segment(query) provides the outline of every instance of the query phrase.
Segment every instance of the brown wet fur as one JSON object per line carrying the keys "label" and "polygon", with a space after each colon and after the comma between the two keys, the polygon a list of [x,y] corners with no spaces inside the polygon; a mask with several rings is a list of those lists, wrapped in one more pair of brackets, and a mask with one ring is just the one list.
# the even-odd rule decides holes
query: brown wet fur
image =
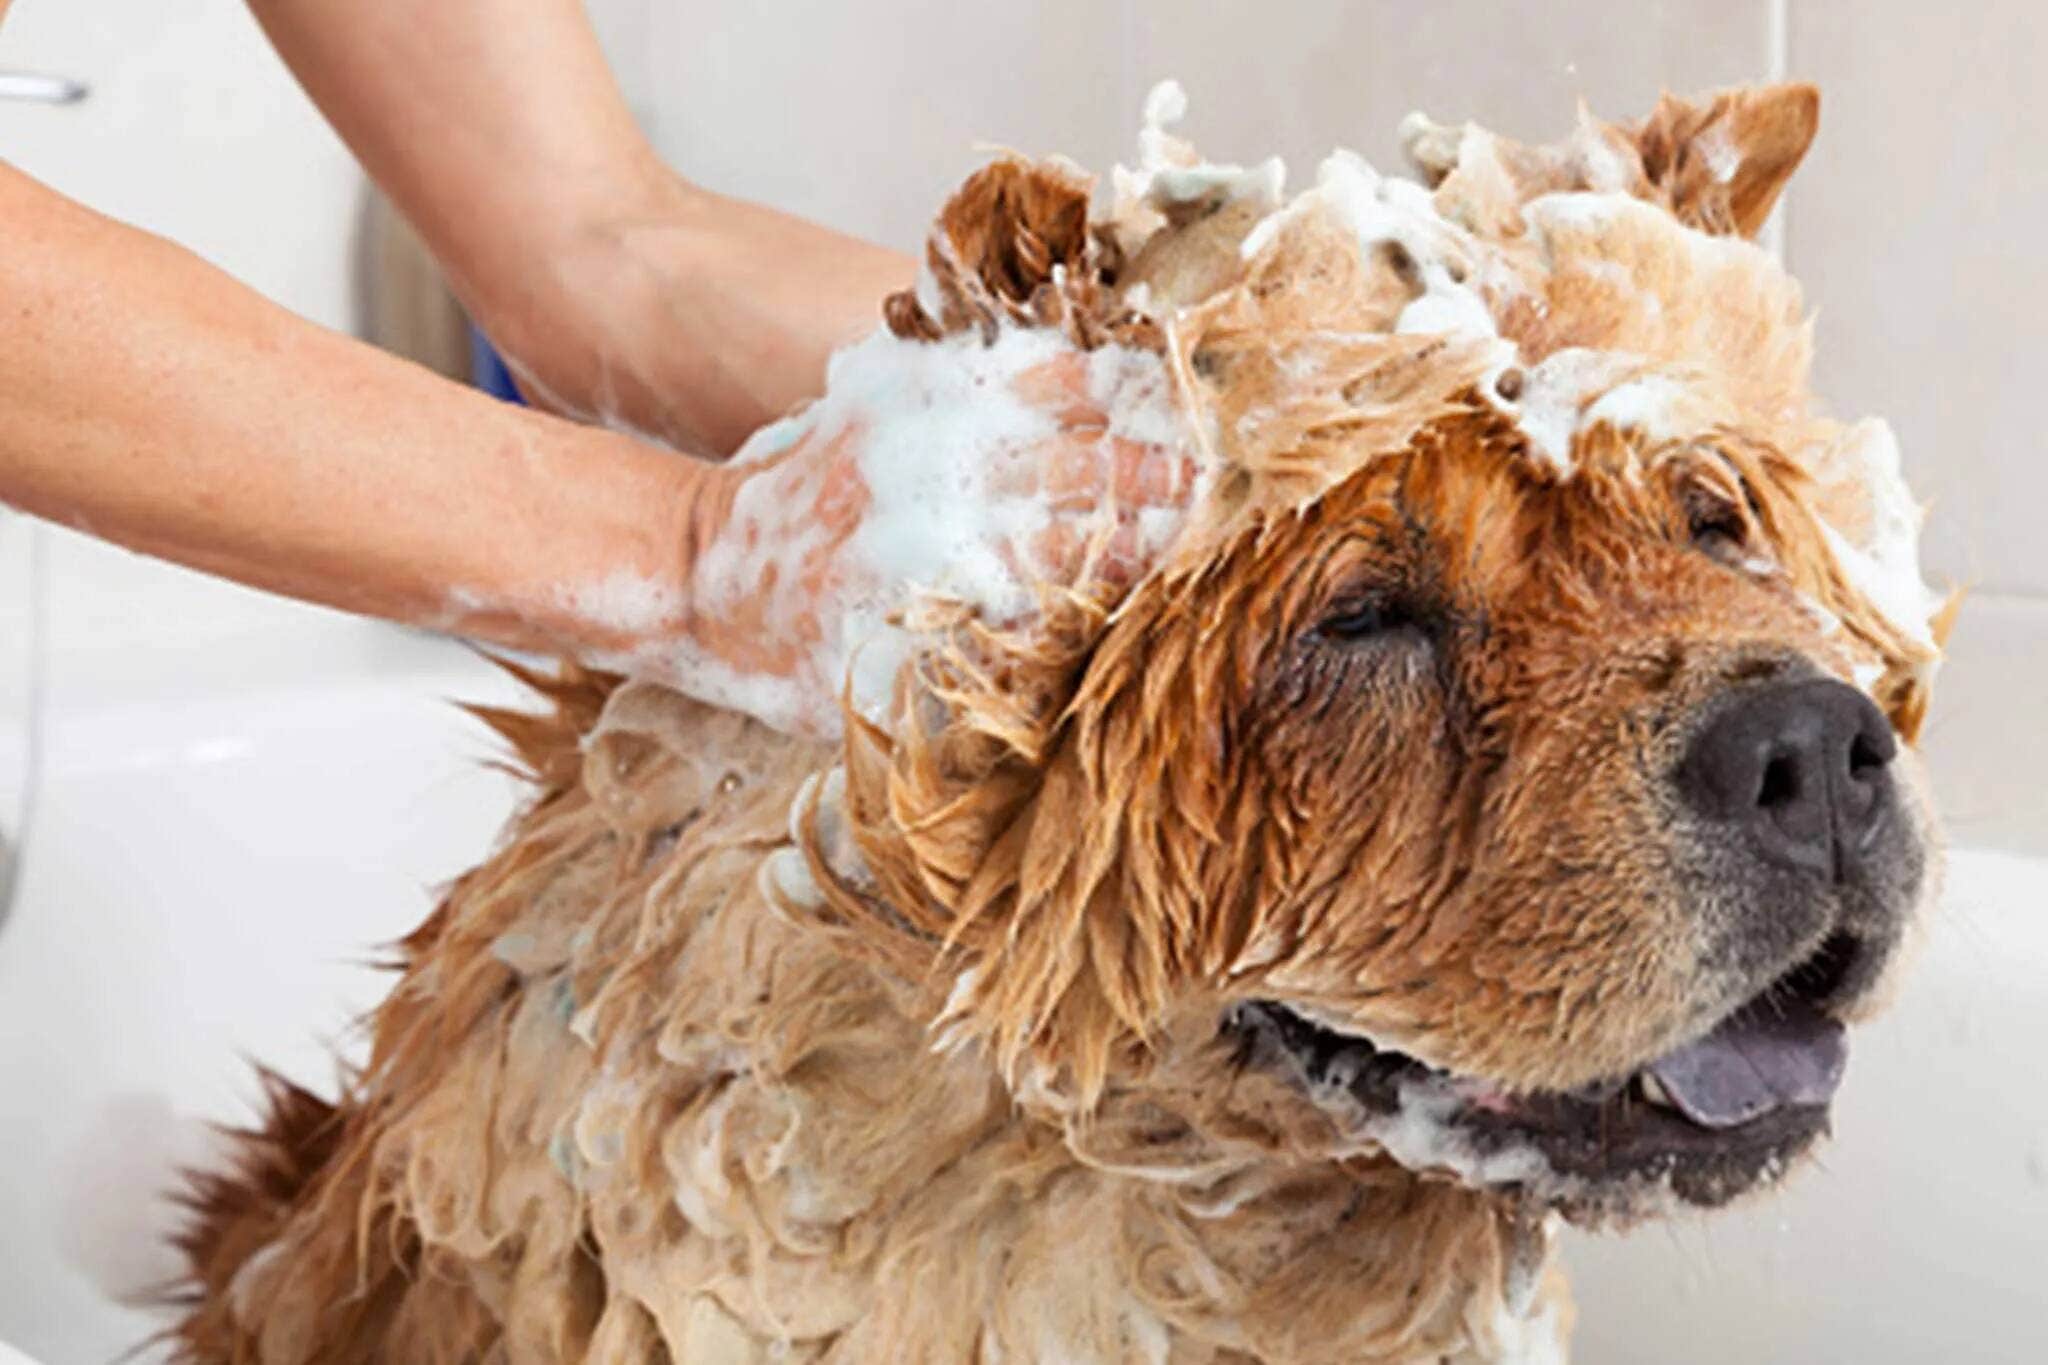
{"label": "brown wet fur", "polygon": [[[1031,632],[1005,635],[938,606],[891,732],[854,722],[843,746],[802,744],[659,687],[581,671],[524,676],[550,703],[541,714],[485,712],[535,786],[509,837],[404,944],[367,1064],[332,1106],[275,1081],[269,1122],[195,1191],[184,1359],[221,1362],[890,1361],[1102,1360],[1189,1363],[1510,1359],[1519,1323],[1563,1331],[1571,1305],[1523,1204],[1365,1151],[1286,1078],[1250,1066],[1217,1021],[1233,1001],[1284,997],[1515,1088],[1567,1087],[1640,1064],[1735,1003],[1710,950],[1718,912],[1674,851],[1676,813],[1658,781],[1704,703],[1747,679],[1875,662],[1884,707],[1909,738],[1924,711],[1930,659],[1856,594],[1821,544],[1816,515],[1854,526],[1856,489],[1830,463],[1845,433],[1806,397],[1807,334],[1792,285],[1753,262],[1701,261],[1671,243],[1667,214],[1718,232],[1754,232],[1812,133],[1812,92],[1794,88],[1663,103],[1642,125],[1591,130],[1636,158],[1648,217],[1532,242],[1521,209],[1572,176],[1573,149],[1433,141],[1417,150],[1448,216],[1528,270],[1494,308],[1531,363],[1562,344],[1621,344],[1699,375],[1698,433],[1659,445],[1604,426],[1584,434],[1570,480],[1543,467],[1485,395],[1468,345],[1386,332],[1408,289],[1306,217],[1242,265],[1243,223],[1186,216],[1143,243],[1086,219],[1087,184],[1067,167],[1002,160],[969,181],[934,231],[935,309],[904,295],[887,312],[902,337],[1031,324],[1162,350],[1209,429],[1219,471],[1180,552],[1129,591],[1056,594]],[[1398,631],[1368,652],[1331,641],[1321,624],[1364,601],[1396,614]],[[1136,278],[1200,302],[1163,330],[1121,299]],[[1714,127],[1746,155],[1733,178],[1698,181],[1694,141]],[[1656,320],[1571,261],[1606,259],[1663,302]],[[1768,555],[1778,573],[1738,572],[1729,555]]]}

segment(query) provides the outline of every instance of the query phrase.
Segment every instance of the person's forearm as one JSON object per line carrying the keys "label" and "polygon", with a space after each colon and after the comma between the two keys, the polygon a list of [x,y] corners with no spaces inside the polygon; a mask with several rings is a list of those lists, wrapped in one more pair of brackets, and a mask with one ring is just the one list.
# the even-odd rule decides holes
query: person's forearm
{"label": "person's forearm", "polygon": [[637,580],[679,586],[694,527],[724,473],[618,436],[508,406],[288,314],[176,246],[93,214],[0,163],[0,216],[7,238],[0,274],[0,500],[162,557],[331,606],[454,629],[503,644],[587,654],[631,645],[633,630],[588,609],[596,586]]}
{"label": "person's forearm", "polygon": [[883,296],[911,281],[909,259],[789,217],[692,188],[663,167],[623,104],[578,0],[249,0],[250,7],[313,98],[432,248],[464,303],[507,354],[525,387],[557,409],[618,420],[684,447],[720,454],[819,389],[830,351],[874,326]]}
{"label": "person's forearm", "polygon": [[249,8],[314,101],[437,254],[466,303],[524,282],[535,289],[534,265],[562,251],[587,225],[651,199],[667,176],[618,93],[579,0],[248,0]]}

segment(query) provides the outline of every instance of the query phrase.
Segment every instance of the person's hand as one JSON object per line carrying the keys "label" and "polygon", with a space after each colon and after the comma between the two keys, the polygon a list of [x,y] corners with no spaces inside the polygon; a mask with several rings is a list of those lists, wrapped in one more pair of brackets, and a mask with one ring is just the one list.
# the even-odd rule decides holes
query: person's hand
{"label": "person's hand", "polygon": [[[1025,449],[1000,449],[988,470],[989,487],[1000,511],[1008,503],[1023,515],[1007,523],[1016,534],[997,538],[998,553],[1021,580],[1082,589],[1099,582],[1122,589],[1141,575],[1172,538],[1197,486],[1197,463],[1185,443],[1117,434],[1103,394],[1092,392],[1088,358],[1080,352],[1065,351],[1018,374],[1012,387],[1027,405],[1054,415],[1056,433]],[[1140,402],[1167,401],[1163,380],[1156,393],[1130,395]]]}
{"label": "person's hand", "polygon": [[471,268],[464,292],[530,402],[563,415],[623,427],[700,457],[723,458],[755,429],[821,390],[827,357],[880,321],[880,300],[909,284],[915,268],[907,257],[767,208],[713,194],[653,165],[632,184],[567,220],[537,248],[525,274],[506,266]]}
{"label": "person's hand", "polygon": [[[921,592],[967,603],[992,625],[1028,624],[1044,586],[1118,589],[1142,574],[1169,545],[1198,486],[1197,462],[1176,435],[1163,373],[1142,356],[1117,373],[1072,349],[1005,366],[992,351],[930,350],[881,338],[851,355],[849,372],[814,408],[756,437],[700,512],[689,574],[690,617],[671,639],[635,659],[636,671],[662,673],[689,692],[738,706],[785,728],[821,736],[837,732],[843,688],[864,711],[883,707],[909,641],[891,620]],[[937,382],[909,373],[892,385],[890,369],[936,368]]]}

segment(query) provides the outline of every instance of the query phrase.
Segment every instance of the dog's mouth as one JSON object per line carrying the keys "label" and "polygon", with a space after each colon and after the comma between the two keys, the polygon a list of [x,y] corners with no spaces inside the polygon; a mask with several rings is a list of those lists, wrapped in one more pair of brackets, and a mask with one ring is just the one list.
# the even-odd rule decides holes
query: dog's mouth
{"label": "dog's mouth", "polygon": [[1278,1002],[1255,1002],[1235,1008],[1225,1025],[1239,1034],[1252,1061],[1286,1066],[1321,1105],[1339,1114],[1365,1140],[1416,1171],[1448,1171],[1469,1184],[1529,1195],[1580,1222],[1639,1215],[1659,1204],[1663,1191],[1691,1206],[1716,1207],[1777,1174],[1828,1130],[1830,1104],[1847,1062],[1844,1028],[1818,1007],[1855,948],[1833,942],[1697,1038],[1623,1077],[1570,1092],[1516,1093],[1480,1078],[1445,1071],[1361,1036],[1329,1028]]}

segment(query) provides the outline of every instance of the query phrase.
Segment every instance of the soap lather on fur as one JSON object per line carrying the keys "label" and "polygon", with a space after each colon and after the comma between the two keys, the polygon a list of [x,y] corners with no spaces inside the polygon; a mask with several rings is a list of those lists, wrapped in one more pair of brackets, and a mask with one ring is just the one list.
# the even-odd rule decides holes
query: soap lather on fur
{"label": "soap lather on fur", "polygon": [[[1548,1242],[1558,1216],[1598,1225],[1721,1203],[1776,1180],[1823,1136],[1849,1024],[1871,1008],[1937,879],[1936,831],[1912,751],[1938,653],[1935,603],[1917,575],[1917,521],[1884,426],[1826,418],[1807,391],[1810,336],[1795,285],[1752,241],[1815,131],[1810,88],[1734,90],[1536,146],[1414,119],[1405,129],[1422,182],[1388,178],[1343,152],[1289,200],[1277,167],[1213,167],[1169,132],[1182,101],[1164,87],[1110,218],[1090,218],[1090,181],[1067,163],[1001,159],[971,177],[939,216],[918,290],[887,302],[887,327],[837,360],[826,396],[743,451],[761,470],[710,534],[706,590],[742,616],[765,579],[810,572],[834,611],[762,624],[753,666],[706,658],[706,704],[588,670],[532,679],[551,711],[490,713],[537,785],[509,837],[406,942],[367,1066],[331,1104],[279,1082],[270,1122],[196,1189],[184,1355],[202,1361],[1287,1362],[1561,1360],[1572,1308]],[[887,531],[894,518],[997,519],[1020,553],[949,556]],[[1067,476],[1111,497],[1089,535],[1043,544]],[[858,521],[857,572],[801,540],[818,506]],[[1015,457],[1057,437],[1087,456],[1064,476]]]}

